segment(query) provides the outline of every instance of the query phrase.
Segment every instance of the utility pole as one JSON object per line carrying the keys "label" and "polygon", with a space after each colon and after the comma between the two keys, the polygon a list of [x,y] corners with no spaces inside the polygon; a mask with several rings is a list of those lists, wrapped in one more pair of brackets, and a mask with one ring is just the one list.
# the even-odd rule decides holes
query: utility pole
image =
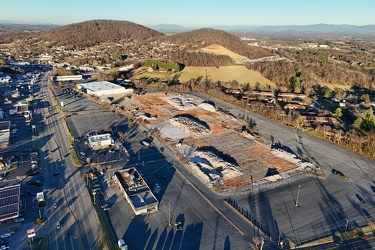
{"label": "utility pole", "polygon": [[207,102],[209,100],[209,96],[207,92],[208,84],[208,76],[207,69],[204,71],[206,71],[205,84],[205,89],[207,98]]}
{"label": "utility pole", "polygon": [[300,192],[301,185],[298,185],[298,190],[296,202],[295,206],[298,207],[298,204]]}

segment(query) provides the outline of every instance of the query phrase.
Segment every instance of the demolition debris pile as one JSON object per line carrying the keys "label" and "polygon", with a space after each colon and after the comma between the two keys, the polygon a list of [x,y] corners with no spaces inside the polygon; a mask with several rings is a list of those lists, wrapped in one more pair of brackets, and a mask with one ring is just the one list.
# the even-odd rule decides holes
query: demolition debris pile
{"label": "demolition debris pile", "polygon": [[169,122],[173,125],[185,131],[190,133],[190,135],[194,137],[198,137],[206,135],[210,133],[210,129],[209,125],[205,122],[191,115],[185,114],[181,115],[177,115],[170,119]]}

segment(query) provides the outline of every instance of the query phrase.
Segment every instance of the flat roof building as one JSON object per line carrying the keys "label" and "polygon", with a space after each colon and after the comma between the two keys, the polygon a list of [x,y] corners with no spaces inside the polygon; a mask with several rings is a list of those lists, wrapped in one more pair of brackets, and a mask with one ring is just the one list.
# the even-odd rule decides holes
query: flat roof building
{"label": "flat roof building", "polygon": [[78,89],[87,91],[87,94],[91,94],[99,97],[105,95],[123,94],[127,94],[132,93],[132,89],[126,89],[123,87],[113,83],[105,81],[101,81],[103,82],[94,82],[78,84],[76,85]]}
{"label": "flat roof building", "polygon": [[15,185],[4,187],[5,188],[0,188],[0,222],[19,217],[20,205],[20,185],[18,184],[19,185]]}
{"label": "flat roof building", "polygon": [[115,172],[114,178],[121,192],[124,196],[132,208],[136,215],[152,213],[158,211],[158,201],[151,191],[149,187],[141,176],[135,168],[127,169]]}
{"label": "flat roof building", "polygon": [[114,141],[110,134],[102,134],[100,135],[95,135],[88,138],[88,143],[91,148],[104,148],[109,147],[109,146],[114,144]]}
{"label": "flat roof building", "polygon": [[9,142],[10,132],[10,126],[11,122],[9,121],[3,121],[1,122],[0,123],[0,145],[4,146],[4,147],[8,146]]}

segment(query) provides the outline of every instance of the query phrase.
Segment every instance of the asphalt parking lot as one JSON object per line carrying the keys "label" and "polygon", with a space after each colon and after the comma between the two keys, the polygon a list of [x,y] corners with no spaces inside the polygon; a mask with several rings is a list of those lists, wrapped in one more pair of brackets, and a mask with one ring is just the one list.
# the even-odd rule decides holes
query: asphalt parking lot
{"label": "asphalt parking lot", "polygon": [[95,110],[99,110],[101,109],[100,105],[97,104],[89,100],[83,93],[78,91],[71,88],[55,88],[54,91],[59,104],[63,103],[63,111],[68,112],[74,113],[75,112],[86,111]]}

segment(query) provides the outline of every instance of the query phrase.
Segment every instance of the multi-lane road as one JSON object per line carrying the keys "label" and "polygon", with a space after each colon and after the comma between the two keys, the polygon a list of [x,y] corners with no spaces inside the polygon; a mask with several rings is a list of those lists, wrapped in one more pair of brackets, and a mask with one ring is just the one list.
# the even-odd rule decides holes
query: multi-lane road
{"label": "multi-lane road", "polygon": [[[35,115],[40,115],[41,119],[38,124],[39,136],[33,139],[39,143],[44,187],[47,206],[43,210],[43,216],[48,219],[45,225],[40,228],[38,235],[43,235],[47,234],[49,237],[49,249],[98,249],[99,224],[92,207],[91,201],[87,193],[79,168],[73,166],[69,153],[69,148],[66,135],[63,127],[61,123],[61,114],[57,113],[52,106],[52,93],[48,85],[48,80],[49,74],[46,74],[44,78],[40,81],[40,90],[35,100]],[[53,208],[55,203],[58,208]],[[57,223],[61,225],[57,229]]]}

